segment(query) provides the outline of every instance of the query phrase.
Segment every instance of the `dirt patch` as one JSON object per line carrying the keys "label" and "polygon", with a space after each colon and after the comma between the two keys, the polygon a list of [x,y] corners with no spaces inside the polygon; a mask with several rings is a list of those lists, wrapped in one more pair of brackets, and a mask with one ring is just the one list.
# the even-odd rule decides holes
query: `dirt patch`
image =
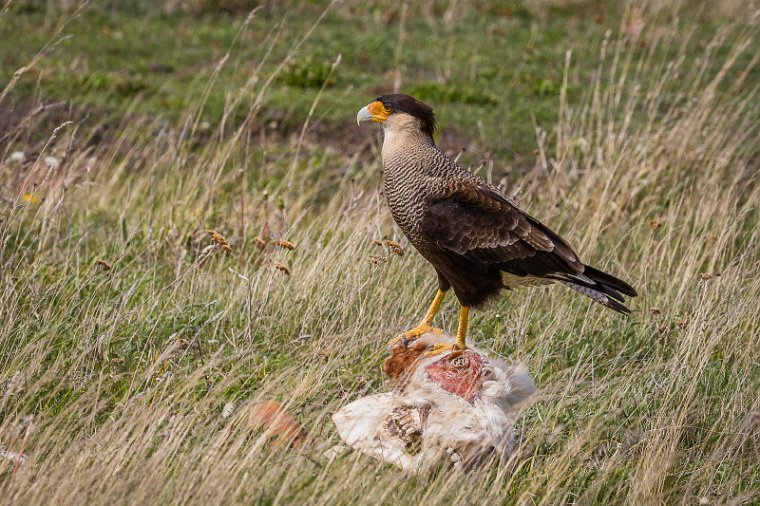
{"label": "dirt patch", "polygon": [[[73,101],[50,98],[44,100],[8,95],[0,106],[0,153],[9,150],[23,150],[28,158],[41,152],[45,147],[51,150],[63,136],[55,131],[63,126],[67,131],[73,126],[93,125],[90,129],[80,128],[77,136],[73,141],[72,147],[80,149],[103,145],[109,146],[115,142],[119,120],[113,111],[95,108],[78,107]],[[123,149],[129,149],[126,145]]]}
{"label": "dirt patch", "polygon": [[12,95],[6,97],[0,105],[0,150],[3,150],[11,139],[31,130],[42,132],[47,131],[51,133],[57,127],[72,117],[72,106],[70,102],[53,100],[42,102],[33,100],[29,98],[19,98]]}
{"label": "dirt patch", "polygon": [[[15,150],[23,150],[28,158],[34,157],[46,147],[50,149],[64,136],[58,135],[56,140],[50,142],[55,130],[69,121],[79,129],[71,147],[78,149],[96,149],[100,151],[111,149],[117,142],[117,133],[128,121],[140,122],[150,128],[159,124],[155,118],[143,117],[125,118],[116,111],[99,108],[87,108],[78,106],[73,102],[49,98],[43,101],[10,95],[0,106],[0,154]],[[382,132],[375,126],[357,126],[352,117],[339,121],[320,119],[314,120],[305,133],[302,146],[307,152],[329,149],[342,156],[363,161],[372,161],[377,159],[376,147],[382,144]],[[249,131],[250,141],[263,147],[269,144],[284,146],[295,146],[301,134],[301,125],[271,119],[277,117],[277,111],[262,111],[258,120],[254,121]],[[457,129],[447,128],[439,131],[436,137],[440,147],[449,157],[454,158],[464,155],[462,160],[465,165],[478,165],[484,160],[492,159],[492,155],[471,136]],[[197,148],[203,145],[216,135],[213,124],[196,132],[193,143]],[[132,147],[122,139],[118,139],[118,149],[126,154]],[[507,165],[510,161],[498,160],[497,166]]]}

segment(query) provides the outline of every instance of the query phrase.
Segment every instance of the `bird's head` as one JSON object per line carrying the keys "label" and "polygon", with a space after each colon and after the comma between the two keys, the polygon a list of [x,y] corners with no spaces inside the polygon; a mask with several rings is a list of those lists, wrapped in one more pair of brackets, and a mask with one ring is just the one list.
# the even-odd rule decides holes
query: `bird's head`
{"label": "bird's head", "polygon": [[435,127],[435,115],[431,107],[408,95],[402,94],[389,94],[381,96],[360,110],[357,115],[357,124],[368,122],[377,122],[382,123],[385,130],[399,131],[411,129],[420,131],[432,138]]}

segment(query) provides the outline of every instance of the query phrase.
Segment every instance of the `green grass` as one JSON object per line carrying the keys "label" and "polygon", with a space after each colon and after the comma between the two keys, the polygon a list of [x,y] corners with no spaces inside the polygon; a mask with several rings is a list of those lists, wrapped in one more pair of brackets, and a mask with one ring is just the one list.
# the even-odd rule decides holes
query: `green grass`
{"label": "green grass", "polygon": [[[334,6],[290,55],[326,6],[321,2],[266,6],[246,25],[245,14],[167,14],[146,2],[119,9],[90,5],[55,35],[62,12],[19,2],[0,15],[0,77],[10,83],[0,110],[0,282],[0,450],[25,454],[23,465],[0,453],[0,495],[6,503],[441,503],[551,504],[752,503],[758,501],[758,417],[760,412],[758,232],[758,78],[751,8],[737,2],[732,21],[715,13],[735,3],[717,2],[714,11],[650,9],[640,43],[631,43],[618,31],[620,13],[599,3],[564,1],[542,10],[463,3],[447,27],[446,1],[427,12],[412,5],[402,28],[400,9],[386,1]],[[519,422],[520,449],[508,463],[490,462],[464,478],[442,468],[415,478],[352,453],[328,464],[319,456],[338,440],[329,415],[360,395],[387,390],[381,371],[388,339],[417,321],[435,287],[433,272],[403,239],[404,257],[375,246],[374,239],[400,239],[380,192],[379,142],[374,131],[354,126],[355,111],[392,85],[394,68],[402,69],[403,87],[434,105],[442,126],[438,139],[453,151],[468,144],[463,160],[506,188],[526,209],[565,236],[587,262],[619,275],[639,289],[632,318],[622,318],[559,286],[513,292],[473,316],[470,339],[500,355],[526,363],[542,392]],[[315,437],[301,452],[279,448],[245,424],[250,405],[260,398],[282,400]],[[51,40],[55,44],[16,82],[10,76]],[[456,303],[449,299],[439,320],[449,330],[455,325]],[[214,246],[206,231],[217,230],[232,243],[229,254]],[[46,155],[62,161],[58,171],[45,168]],[[16,149],[28,154],[23,164],[8,160]],[[65,105],[32,113],[40,103],[61,102]],[[292,251],[272,243],[280,238],[296,244]],[[230,419],[220,415],[230,401],[236,404]]]}
{"label": "green grass", "polygon": [[[48,101],[73,99],[76,106],[108,111],[132,108],[138,113],[180,121],[186,111],[203,102],[202,118],[217,125],[230,95],[234,95],[252,74],[272,72],[290,54],[290,58],[264,98],[263,124],[274,121],[281,132],[298,129],[339,54],[342,60],[329,79],[315,114],[322,132],[349,120],[354,110],[378,94],[392,89],[396,68],[403,74],[403,89],[426,100],[446,106],[446,114],[440,117],[442,130],[455,136],[453,150],[474,141],[496,155],[501,163],[525,162],[535,143],[534,123],[548,130],[555,122],[567,51],[573,51],[573,71],[566,89],[570,103],[580,103],[592,77],[604,32],[619,27],[624,14],[621,9],[600,5],[553,11],[547,18],[535,18],[519,5],[507,8],[492,6],[464,8],[460,19],[445,28],[413,7],[402,25],[400,8],[382,2],[372,6],[330,9],[304,45],[294,49],[322,11],[320,4],[261,9],[244,27],[244,19],[209,12],[199,16],[180,16],[155,9],[128,7],[118,3],[107,9],[87,8],[64,25],[41,62],[23,76],[14,89],[19,97],[35,94]],[[0,25],[0,75],[7,77],[30,61],[68,16],[43,9],[12,8]],[[702,21],[689,53],[700,53],[719,23]],[[660,58],[674,51],[674,47],[656,43],[662,35],[653,29],[646,40]],[[210,75],[219,64],[220,72],[204,101]],[[646,49],[634,54],[634,60],[644,57]],[[228,51],[230,59],[220,65]]]}

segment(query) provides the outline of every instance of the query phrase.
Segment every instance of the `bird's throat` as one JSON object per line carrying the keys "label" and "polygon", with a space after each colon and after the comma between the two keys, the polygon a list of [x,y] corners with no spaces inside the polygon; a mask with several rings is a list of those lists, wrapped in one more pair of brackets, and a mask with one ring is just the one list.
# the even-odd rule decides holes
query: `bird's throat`
{"label": "bird's throat", "polygon": [[382,156],[384,161],[390,158],[396,158],[400,156],[405,156],[413,158],[416,156],[423,156],[422,150],[433,148],[435,144],[432,138],[418,129],[410,127],[402,128],[386,127],[384,130],[384,137],[382,149]]}

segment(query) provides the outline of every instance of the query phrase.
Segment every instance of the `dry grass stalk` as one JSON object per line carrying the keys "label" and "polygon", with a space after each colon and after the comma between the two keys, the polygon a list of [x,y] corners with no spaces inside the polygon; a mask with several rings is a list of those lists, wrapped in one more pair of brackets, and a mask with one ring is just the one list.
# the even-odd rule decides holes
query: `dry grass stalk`
{"label": "dry grass stalk", "polygon": [[399,243],[394,241],[387,240],[383,242],[393,253],[399,256],[403,256],[404,255],[404,251],[400,244]]}
{"label": "dry grass stalk", "polygon": [[280,262],[275,261],[277,262],[274,263],[274,267],[278,270],[288,275],[292,274],[291,273],[290,268],[286,265]]}
{"label": "dry grass stalk", "polygon": [[390,240],[373,240],[373,244],[380,246],[384,246],[388,248],[393,254],[400,256],[404,256],[404,251],[402,247],[398,242]]}
{"label": "dry grass stalk", "polygon": [[229,243],[225,237],[219,233],[213,230],[207,230],[207,232],[212,241],[215,244],[226,253],[230,253],[232,251],[231,247]]}
{"label": "dry grass stalk", "polygon": [[254,238],[253,242],[254,246],[261,250],[262,250],[266,247],[267,243],[265,240],[258,236]]}
{"label": "dry grass stalk", "polygon": [[375,255],[371,255],[368,257],[370,263],[375,266],[384,264],[388,262],[388,258],[387,256]]}
{"label": "dry grass stalk", "polygon": [[281,247],[288,250],[293,250],[295,247],[295,245],[289,241],[280,239],[282,240],[277,240],[272,243],[275,245]]}

